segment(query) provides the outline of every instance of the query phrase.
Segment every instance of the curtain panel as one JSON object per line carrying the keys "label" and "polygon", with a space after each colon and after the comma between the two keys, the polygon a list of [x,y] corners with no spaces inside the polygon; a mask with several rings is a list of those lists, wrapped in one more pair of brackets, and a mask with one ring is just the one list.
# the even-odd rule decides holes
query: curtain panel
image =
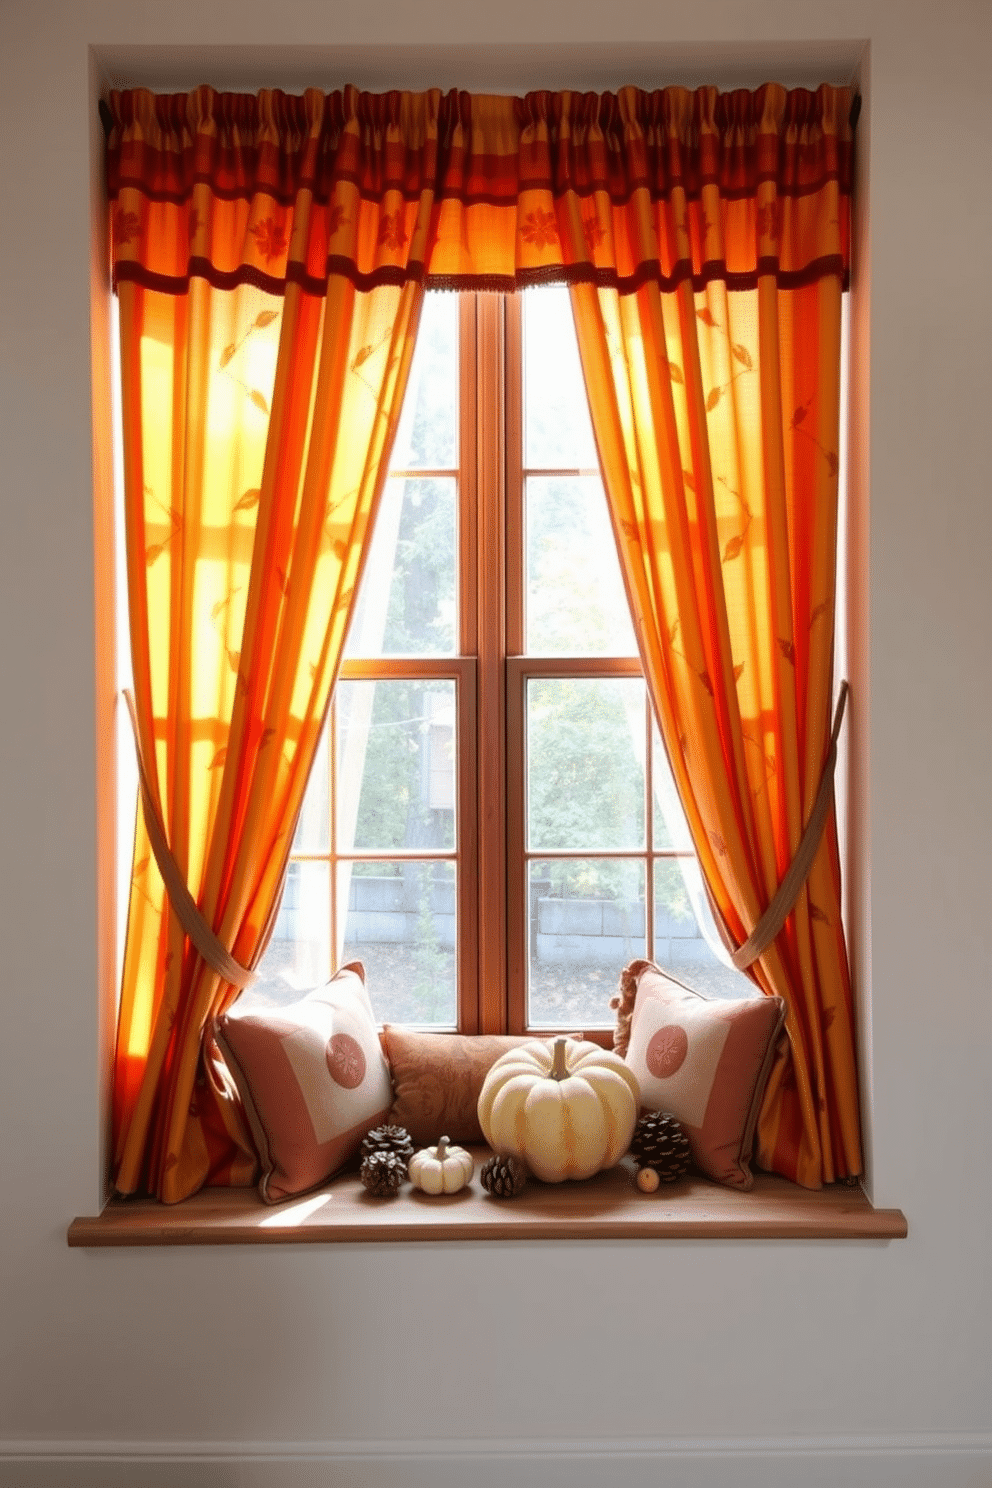
{"label": "curtain panel", "polygon": [[[763,274],[754,290],[731,292],[717,279],[697,295],[687,281],[667,295],[650,282],[630,297],[580,284],[571,291],[593,422],[646,680],[715,914],[731,952],[740,949],[760,924],[790,868],[816,804],[831,745],[840,370],[840,283],[833,274],[785,291]],[[766,1087],[756,1135],[756,1161],[809,1187],[861,1172],[852,998],[842,920],[839,857],[831,790],[825,826],[781,928],[748,969],[762,990],[785,998],[787,1040],[781,1044]]]}
{"label": "curtain panel", "polygon": [[[150,93],[115,130],[125,154],[134,146],[148,176],[115,200],[112,219],[120,306],[126,545],[136,730],[148,785],[139,802],[114,1078],[115,1184],[120,1192],[148,1191],[177,1202],[206,1183],[251,1183],[257,1162],[240,1103],[211,1038],[211,1022],[233,1002],[238,990],[185,933],[165,890],[151,831],[157,818],[175,864],[209,928],[247,973],[258,964],[274,921],[303,794],[332,692],[409,371],[423,290],[416,277],[397,283],[395,274],[362,290],[347,276],[325,274],[321,290],[264,275],[190,272],[181,285],[154,271],[129,278],[119,255],[135,244],[147,246],[151,261],[176,232],[212,266],[229,261],[231,232],[246,236],[255,260],[273,262],[284,220],[305,237],[311,198],[295,177],[291,209],[267,195],[237,196],[258,147],[238,123],[218,139],[205,118],[191,159],[201,166],[205,138],[217,147],[217,169],[190,187],[171,173],[186,138]],[[383,250],[392,266],[405,261],[403,247],[384,234]]]}
{"label": "curtain panel", "polygon": [[[851,157],[848,89],[792,90],[771,83],[753,92],[624,89],[614,95],[537,92],[518,99],[453,92],[223,95],[205,87],[184,95],[112,94],[107,154],[113,277],[121,300],[128,566],[139,731],[155,770],[168,841],[210,926],[247,966],[264,948],[317,735],[329,698],[403,393],[423,288],[513,290],[551,280],[571,284],[590,406],[646,676],[712,898],[735,945],[753,930],[791,858],[827,754],[832,661],[840,290],[848,284]],[[250,1182],[251,1148],[209,1048],[209,1022],[236,994],[192,949],[169,912],[139,815],[116,1074],[117,1187],[179,1198],[203,1182]],[[831,817],[807,892],[754,973],[762,988],[785,995],[791,1018],[759,1126],[759,1162],[809,1184],[861,1170],[851,1000],[840,915],[836,831]],[[215,652],[196,684],[204,635]]]}

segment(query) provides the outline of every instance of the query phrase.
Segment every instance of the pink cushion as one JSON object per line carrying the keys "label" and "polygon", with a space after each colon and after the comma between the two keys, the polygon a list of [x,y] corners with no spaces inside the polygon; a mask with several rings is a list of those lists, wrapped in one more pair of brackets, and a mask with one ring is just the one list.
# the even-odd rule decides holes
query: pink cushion
{"label": "pink cushion", "polygon": [[712,999],[682,985],[648,961],[635,961],[622,973],[620,997],[613,1002],[619,1009],[614,1045],[638,1078],[643,1108],[671,1112],[685,1128],[697,1166],[715,1181],[746,1190],[753,1185],[750,1160],[759,1108],[786,1010],[782,998],[764,996],[740,1000]]}
{"label": "pink cushion", "polygon": [[217,1043],[240,1092],[262,1164],[260,1191],[264,1201],[272,1203],[315,1187],[340,1168],[358,1148],[365,1134],[385,1117],[392,1099],[389,1069],[382,1052],[360,961],[342,967],[329,982],[291,1005],[239,1014],[232,1010],[213,1025]]}

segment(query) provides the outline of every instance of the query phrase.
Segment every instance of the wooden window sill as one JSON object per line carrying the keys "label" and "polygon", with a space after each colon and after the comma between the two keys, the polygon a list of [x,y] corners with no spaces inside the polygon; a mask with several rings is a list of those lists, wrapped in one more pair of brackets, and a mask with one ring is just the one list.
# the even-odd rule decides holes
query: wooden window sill
{"label": "wooden window sill", "polygon": [[347,1243],[418,1241],[621,1239],[895,1239],[907,1236],[907,1220],[898,1209],[874,1209],[860,1189],[837,1185],[813,1193],[773,1175],[759,1174],[750,1193],[741,1193],[693,1176],[663,1187],[656,1194],[642,1195],[634,1185],[631,1159],[587,1181],[550,1185],[532,1181],[515,1200],[492,1200],[480,1187],[477,1169],[489,1150],[475,1149],[477,1172],[470,1187],[455,1195],[430,1197],[405,1186],[395,1199],[370,1199],[353,1171],[340,1175],[318,1191],[277,1206],[265,1206],[254,1189],[209,1189],[174,1207],[148,1199],[112,1199],[99,1216],[75,1218],[68,1230],[69,1247]]}

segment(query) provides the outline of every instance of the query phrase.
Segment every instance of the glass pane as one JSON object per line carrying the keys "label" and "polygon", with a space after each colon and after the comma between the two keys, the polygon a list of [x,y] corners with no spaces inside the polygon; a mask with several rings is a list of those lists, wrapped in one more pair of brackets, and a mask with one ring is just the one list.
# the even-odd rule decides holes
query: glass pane
{"label": "glass pane", "polygon": [[656,722],[652,718],[652,772],[654,801],[653,846],[656,850],[674,850],[694,853],[694,848],[684,813]]}
{"label": "glass pane", "polygon": [[329,864],[325,862],[291,862],[274,931],[258,970],[258,980],[242,993],[236,1005],[239,1013],[263,1006],[291,1003],[308,990],[323,984],[331,975]]}
{"label": "glass pane", "polygon": [[644,685],[639,678],[558,678],[527,680],[528,847],[532,850],[579,849],[627,849],[644,847]]}
{"label": "glass pane", "polygon": [[523,300],[525,465],[531,468],[599,469],[582,375],[568,291],[564,286],[528,289]]}
{"label": "glass pane", "polygon": [[601,481],[596,477],[528,477],[525,489],[526,557],[526,650],[532,655],[637,655],[637,646]]}
{"label": "glass pane", "polygon": [[387,851],[391,849],[452,850],[455,846],[455,682],[448,680],[405,679],[393,681],[351,681],[338,683],[335,698],[337,761],[336,785],[338,850]]}
{"label": "glass pane", "polygon": [[366,985],[378,1021],[450,1026],[457,1022],[456,971],[456,890],[454,864],[446,862],[366,862],[338,865],[339,922],[345,927],[341,961],[360,959],[366,968]]}
{"label": "glass pane", "polygon": [[456,648],[456,481],[454,477],[389,479],[384,489],[345,651],[345,656],[369,658],[385,655],[452,655]]}
{"label": "glass pane", "polygon": [[458,396],[458,347],[459,299],[457,295],[428,291],[424,301],[410,375],[390,466],[397,470],[424,469],[454,469],[457,464]]}
{"label": "glass pane", "polygon": [[593,859],[536,861],[529,863],[528,905],[529,969],[528,1022],[531,1027],[581,1029],[612,1026],[616,1018],[609,1004],[617,989],[620,971],[631,959],[645,956],[644,865],[640,861],[610,861]]}
{"label": "glass pane", "polygon": [[726,998],[761,996],[760,991],[749,979],[732,967],[713,920],[696,857],[657,861],[655,865],[655,962],[689,986],[707,995]]}
{"label": "glass pane", "polygon": [[293,852],[307,854],[329,852],[329,790],[328,729],[325,727],[320,739],[306,790],[293,844]]}

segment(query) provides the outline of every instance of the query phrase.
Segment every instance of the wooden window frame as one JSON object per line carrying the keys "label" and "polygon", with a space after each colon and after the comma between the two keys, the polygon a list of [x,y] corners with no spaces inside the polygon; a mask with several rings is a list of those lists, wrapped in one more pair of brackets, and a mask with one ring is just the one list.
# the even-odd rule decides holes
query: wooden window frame
{"label": "wooden window frame", "polygon": [[[458,1032],[480,1033],[476,988],[478,898],[473,867],[478,855],[476,801],[478,788],[475,768],[477,665],[475,657],[460,657],[351,659],[342,663],[340,680],[370,682],[404,680],[453,681],[455,686],[456,746],[456,832],[454,849],[339,849],[336,839],[335,806],[335,751],[333,734],[328,751],[331,788],[329,793],[330,845],[327,853],[291,853],[291,861],[328,861],[330,877],[330,942],[335,955],[338,942],[337,866],[347,862],[454,862],[456,866],[457,943],[456,966]],[[451,1031],[456,1025],[438,1025],[438,1030]]]}
{"label": "wooden window frame", "polygon": [[[459,296],[458,463],[452,470],[392,470],[395,477],[455,476],[457,483],[457,655],[451,656],[348,658],[341,666],[342,681],[454,680],[456,692],[457,745],[455,850],[337,849],[335,814],[335,747],[329,747],[329,851],[291,854],[291,861],[328,861],[330,877],[331,946],[338,945],[337,869],[344,861],[454,860],[457,888],[456,1024],[429,1026],[471,1034],[531,1033],[543,1037],[562,1030],[528,1022],[528,863],[533,858],[635,859],[644,866],[645,955],[654,958],[654,868],[659,860],[695,857],[691,851],[653,846],[653,753],[650,709],[645,705],[645,840],[640,849],[530,852],[526,844],[526,689],[529,678],[643,678],[638,656],[539,656],[526,653],[525,493],[528,476],[599,476],[599,470],[525,465],[522,296],[478,292]],[[613,1031],[606,1026],[583,1029],[588,1039],[610,1047]]]}
{"label": "wooden window frame", "polygon": [[[456,478],[457,542],[457,655],[346,657],[342,662],[338,679],[344,683],[410,680],[455,682],[456,752],[456,824],[454,849],[339,848],[336,793],[336,702],[332,699],[329,715],[328,768],[328,849],[291,852],[289,862],[327,862],[329,874],[329,913],[331,957],[336,962],[339,930],[338,869],[345,862],[454,862],[456,866],[456,1023],[431,1025],[439,1030],[477,1034],[485,1027],[480,995],[480,917],[485,901],[479,890],[490,858],[480,841],[479,723],[480,661],[478,637],[487,630],[483,607],[490,599],[478,593],[477,576],[483,570],[481,545],[490,540],[490,533],[479,528],[478,450],[490,436],[488,425],[482,432],[476,427],[481,404],[474,369],[480,356],[475,295],[461,295],[458,325],[459,384],[458,463],[451,469],[389,470],[392,477]],[[488,394],[501,410],[502,397],[491,387]]]}
{"label": "wooden window frame", "polygon": [[[504,722],[506,634],[503,578],[505,551],[505,382],[504,297],[466,293],[459,296],[458,339],[459,392],[458,461],[453,470],[390,470],[393,477],[455,476],[457,484],[457,654],[453,656],[346,658],[339,671],[341,681],[454,680],[456,696],[456,825],[454,850],[338,849],[336,821],[336,740],[332,731],[328,752],[329,819],[327,851],[290,853],[290,862],[317,861],[329,863],[330,943],[335,957],[339,931],[338,865],[348,861],[454,861],[457,879],[456,1023],[429,1026],[471,1034],[506,1031],[506,895]],[[333,726],[336,715],[333,700],[329,716]]]}

